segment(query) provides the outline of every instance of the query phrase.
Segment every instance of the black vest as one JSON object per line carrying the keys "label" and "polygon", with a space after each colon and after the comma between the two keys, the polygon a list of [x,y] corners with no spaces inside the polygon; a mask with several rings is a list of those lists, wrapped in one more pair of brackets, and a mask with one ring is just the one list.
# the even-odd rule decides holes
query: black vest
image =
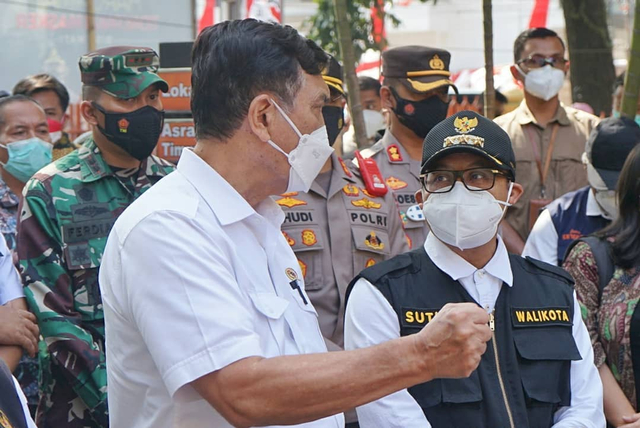
{"label": "black vest", "polygon": [[14,428],[27,428],[27,424],[23,409],[18,395],[16,391],[12,375],[8,368],[2,359],[0,359],[0,426],[4,427],[7,426]]}
{"label": "black vest", "polygon": [[[467,379],[437,379],[409,388],[409,392],[421,407],[433,428],[471,427],[478,428],[495,428],[510,427],[511,423],[504,397],[506,395],[514,428],[548,428],[552,426],[554,413],[559,407],[571,405],[570,370],[571,361],[581,359],[572,334],[573,306],[572,278],[561,269],[532,259],[509,256],[514,279],[513,287],[503,286],[496,303],[494,338],[489,342],[478,369]],[[447,302],[474,302],[461,284],[453,280],[434,265],[423,249],[419,248],[364,270],[351,284],[351,289],[359,277],[367,279],[385,296],[397,314],[402,336],[418,333]],[[501,375],[505,392],[503,396],[498,370]]]}

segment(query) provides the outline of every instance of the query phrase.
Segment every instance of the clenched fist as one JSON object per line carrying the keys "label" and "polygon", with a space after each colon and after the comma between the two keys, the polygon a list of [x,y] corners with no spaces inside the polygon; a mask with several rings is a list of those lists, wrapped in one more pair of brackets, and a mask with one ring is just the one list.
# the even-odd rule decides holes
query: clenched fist
{"label": "clenched fist", "polygon": [[415,335],[418,348],[426,357],[425,363],[430,373],[433,378],[462,378],[467,377],[477,368],[486,349],[486,342],[493,336],[488,325],[489,316],[485,310],[472,303],[446,304],[431,321],[424,327],[422,331]]}
{"label": "clenched fist", "polygon": [[0,306],[0,345],[21,346],[31,357],[35,356],[38,348],[38,342],[39,330],[37,325],[35,316],[31,313],[25,310],[16,308],[9,305]]}

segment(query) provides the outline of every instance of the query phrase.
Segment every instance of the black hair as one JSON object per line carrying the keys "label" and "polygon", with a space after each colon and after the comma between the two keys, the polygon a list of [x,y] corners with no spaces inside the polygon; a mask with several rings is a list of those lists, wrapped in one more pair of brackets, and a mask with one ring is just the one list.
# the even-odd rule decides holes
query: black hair
{"label": "black hair", "polygon": [[544,38],[553,37],[558,38],[563,48],[566,49],[563,41],[557,33],[549,29],[541,27],[524,30],[517,38],[514,43],[514,63],[519,61],[527,41],[533,39],[540,39]]}
{"label": "black hair", "polygon": [[627,269],[640,265],[640,145],[636,145],[629,154],[624,164],[619,177],[616,190],[616,195],[618,202],[619,215],[609,226],[599,232],[595,235],[605,239],[611,237],[615,239],[612,245],[612,254],[615,265]]}
{"label": "black hair", "polygon": [[0,128],[2,128],[5,124],[4,109],[10,104],[17,102],[31,102],[35,104],[41,108],[40,104],[35,100],[27,96],[22,94],[17,94],[19,95],[14,95],[0,98]]}
{"label": "black hair", "polygon": [[291,107],[296,94],[301,88],[303,75],[300,70],[312,75],[320,75],[328,60],[326,53],[312,41],[301,36],[294,28],[250,19],[223,22],[204,29],[195,42],[192,53],[192,90],[191,107],[198,138],[209,137],[218,139],[231,137],[246,117],[251,101],[262,92],[271,91],[286,107]]}
{"label": "black hair", "polygon": [[13,88],[13,95],[25,95],[31,97],[37,93],[49,90],[53,91],[59,99],[59,102],[63,112],[65,112],[69,105],[69,94],[65,86],[55,77],[49,74],[37,74],[25,78],[19,81]]}
{"label": "black hair", "polygon": [[381,85],[380,81],[376,79],[366,76],[358,77],[360,91],[373,90],[379,96]]}

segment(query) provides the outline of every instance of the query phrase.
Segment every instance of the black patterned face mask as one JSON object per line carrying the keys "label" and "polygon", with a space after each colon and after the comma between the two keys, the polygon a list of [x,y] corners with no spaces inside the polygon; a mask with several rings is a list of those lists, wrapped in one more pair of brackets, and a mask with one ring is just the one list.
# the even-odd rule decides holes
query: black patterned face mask
{"label": "black patterned face mask", "polygon": [[337,138],[344,126],[344,110],[342,107],[332,106],[323,106],[322,112],[327,131],[328,136],[330,145],[333,146]]}
{"label": "black patterned face mask", "polygon": [[393,110],[401,123],[406,127],[410,129],[419,137],[424,139],[431,129],[440,122],[446,118],[448,107],[448,103],[442,100],[437,96],[433,96],[421,101],[412,101],[400,97],[394,88],[390,87],[391,92],[396,100],[396,106]]}
{"label": "black patterned face mask", "polygon": [[101,133],[110,141],[120,147],[133,157],[141,161],[150,156],[156,146],[161,133],[164,122],[164,112],[156,109],[150,106],[146,106],[132,112],[122,113],[108,112],[101,106],[94,102],[93,106],[105,115],[105,127],[97,126]]}

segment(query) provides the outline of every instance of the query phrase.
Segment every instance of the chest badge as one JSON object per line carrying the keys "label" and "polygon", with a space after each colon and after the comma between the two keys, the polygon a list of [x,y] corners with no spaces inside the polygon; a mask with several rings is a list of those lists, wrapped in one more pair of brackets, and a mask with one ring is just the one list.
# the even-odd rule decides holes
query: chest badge
{"label": "chest badge", "polygon": [[367,236],[365,239],[365,245],[370,248],[377,250],[383,250],[385,246],[385,245],[381,240],[376,234],[373,230]]}
{"label": "chest badge", "polygon": [[294,198],[291,196],[285,196],[287,194],[281,196],[283,196],[283,197],[277,200],[276,201],[277,204],[284,207],[291,208],[299,206],[307,205],[307,202],[299,199]]}
{"label": "chest badge", "polygon": [[366,198],[361,198],[363,199],[352,201],[351,200],[351,204],[356,207],[368,209],[380,209],[382,205],[379,203],[374,202]]}
{"label": "chest badge", "polygon": [[356,197],[360,195],[360,193],[358,189],[355,185],[352,184],[348,184],[343,187],[343,191],[345,195],[352,197]]}
{"label": "chest badge", "polygon": [[294,246],[295,244],[295,240],[292,238],[290,236],[287,232],[283,231],[282,232],[282,233],[285,238],[287,242],[290,246]]}
{"label": "chest badge", "polygon": [[314,231],[310,229],[304,229],[301,234],[303,244],[307,246],[312,246],[316,244],[317,243],[317,239],[316,235]]}
{"label": "chest badge", "polygon": [[423,212],[419,205],[413,205],[407,210],[406,215],[407,218],[412,221],[419,222],[425,221],[424,213]]}
{"label": "chest badge", "polygon": [[[403,158],[400,152],[400,150],[398,146],[394,144],[395,145],[390,145],[387,149],[387,154],[390,162],[402,162]],[[413,114],[411,113],[407,112],[407,114]]]}
{"label": "chest badge", "polygon": [[371,258],[367,260],[365,264],[365,268],[371,267],[372,266],[376,264],[376,261],[372,258]]}
{"label": "chest badge", "polygon": [[287,277],[290,281],[294,281],[298,279],[298,276],[296,271],[292,268],[286,268],[285,271],[285,273]]}
{"label": "chest badge", "polygon": [[387,186],[393,190],[398,190],[407,187],[407,183],[395,177],[391,176],[386,179],[386,182]]}
{"label": "chest badge", "polygon": [[305,263],[298,259],[298,261],[302,274],[303,278],[306,278],[307,266]]}

